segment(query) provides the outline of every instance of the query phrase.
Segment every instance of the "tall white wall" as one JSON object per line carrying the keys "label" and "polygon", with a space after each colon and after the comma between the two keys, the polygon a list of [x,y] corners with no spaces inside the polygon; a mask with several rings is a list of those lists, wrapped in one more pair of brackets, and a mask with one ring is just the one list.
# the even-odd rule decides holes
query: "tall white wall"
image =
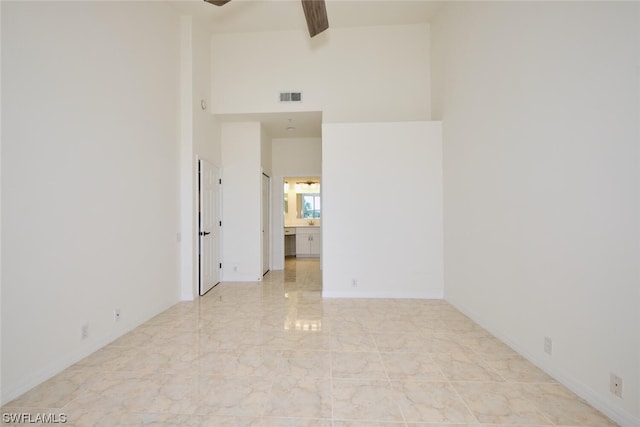
{"label": "tall white wall", "polygon": [[[261,206],[265,203],[267,204],[268,218],[264,218],[264,215],[261,215],[261,223],[262,239],[268,239],[268,243],[262,242],[261,248],[269,252],[268,254],[263,254],[261,259],[267,258],[267,266],[270,271],[272,269],[273,249],[273,240],[274,242],[271,208],[271,197],[267,197],[267,200],[263,200],[262,193],[261,194]],[[261,172],[269,177],[269,183],[270,187],[269,191],[269,195],[271,195],[273,191],[273,182],[272,151],[272,139],[265,129],[261,128],[260,144],[261,166]]]}
{"label": "tall white wall", "polygon": [[273,140],[272,162],[274,174],[284,176],[320,176],[322,169],[322,138],[278,138]]}
{"label": "tall white wall", "polygon": [[265,129],[261,129],[261,139],[260,143],[261,159],[261,166],[262,172],[269,176],[271,176],[273,172],[273,168],[272,149],[273,145],[272,143],[272,139],[267,133]]}
{"label": "tall white wall", "polygon": [[194,173],[194,163],[195,157],[193,139],[193,115],[195,110],[193,88],[193,25],[191,16],[180,16],[180,45],[179,50],[180,56],[179,83],[180,109],[179,126],[180,148],[179,159],[180,187],[179,191],[180,201],[179,207],[180,211],[180,280],[181,300],[191,300],[196,294],[194,285],[197,279],[197,269],[194,257],[194,247],[198,244],[195,235],[197,224],[195,213],[194,189],[197,182]]}
{"label": "tall white wall", "polygon": [[[375,122],[429,120],[430,114],[429,73],[429,25],[423,24],[351,28],[334,28],[310,40],[307,31],[285,31],[250,33],[216,34],[212,36],[212,88],[213,112],[222,114],[284,112],[293,111],[323,111],[323,123],[336,122]],[[283,197],[280,183],[284,174],[278,172],[277,157],[274,153],[272,240],[272,269],[283,269],[282,217],[279,210],[275,212]],[[278,96],[281,91],[303,91],[303,103],[281,103]],[[298,170],[307,175],[311,173],[300,163]],[[289,170],[286,175],[296,175],[296,170]]]}
{"label": "tall white wall", "polygon": [[[242,113],[296,111],[323,111],[323,122],[335,122],[429,120],[430,116],[429,74],[429,26],[425,25],[413,25],[347,28],[334,28],[310,40],[307,31],[286,31],[251,33],[217,34],[212,37],[212,54],[214,61],[212,72],[212,90],[215,95],[213,108],[216,113]],[[279,92],[293,90],[303,91],[303,103],[279,103]]]}
{"label": "tall white wall", "polygon": [[221,168],[221,148],[219,123],[210,112],[210,66],[211,62],[210,37],[205,23],[190,16],[180,16],[180,177],[181,249],[181,299],[192,300],[198,293],[198,244],[199,240],[198,229],[198,160],[203,159]]}
{"label": "tall white wall", "polygon": [[[220,124],[212,113],[211,84],[211,68],[212,64],[210,35],[207,23],[194,16],[192,33],[193,63],[193,107],[195,111],[193,117],[194,143],[196,154],[200,157],[221,168],[221,157]],[[206,102],[206,109],[202,108],[201,101]]]}
{"label": "tall white wall", "polygon": [[[443,298],[442,257],[442,158],[441,125],[437,122],[397,122],[393,123],[323,124],[322,166],[323,244],[323,296],[328,297]],[[355,278],[357,286],[351,284]]]}
{"label": "tall white wall", "polygon": [[262,279],[261,219],[262,215],[261,200],[261,124],[257,122],[240,122],[236,123],[221,123],[221,148],[223,169],[222,202],[223,242],[222,261],[223,265],[222,274],[224,281],[254,281]]}
{"label": "tall white wall", "polygon": [[272,163],[273,167],[272,186],[272,232],[273,236],[272,245],[272,269],[277,270],[284,269],[284,217],[283,213],[284,193],[283,185],[285,177],[292,177],[321,176],[322,170],[322,138],[281,138],[272,140]]}
{"label": "tall white wall", "polygon": [[[2,179],[4,175],[2,173],[2,146],[1,148],[2,140],[2,116],[0,113],[0,404],[5,403],[2,397],[4,394],[2,384],[2,360],[3,358],[1,349],[2,339],[2,318],[1,314],[2,296],[2,277],[1,273],[2,269],[2,263],[4,259],[2,256],[2,221],[2,199],[1,195],[2,191]],[[0,77],[1,79],[2,67],[2,56],[0,53]],[[0,24],[2,21],[2,5],[0,5]],[[2,99],[2,85],[0,81],[0,102]],[[2,33],[0,30],[0,49],[2,45]]]}
{"label": "tall white wall", "polygon": [[[444,154],[445,297],[623,425],[640,426],[639,380],[640,376],[640,154],[639,109],[640,7],[639,3],[585,2],[494,2],[454,3],[447,4],[432,24],[433,55],[434,113],[443,120]],[[625,381],[622,400],[609,393],[609,372],[617,373]],[[550,358],[543,351],[544,336],[553,338],[553,354]]]}
{"label": "tall white wall", "polygon": [[[2,403],[13,398],[176,302],[179,298],[178,277],[178,124],[179,19],[165,3],[25,2],[2,2],[2,346]],[[89,325],[89,338],[81,341],[81,325]],[[114,308],[121,308],[122,320],[114,322]]]}

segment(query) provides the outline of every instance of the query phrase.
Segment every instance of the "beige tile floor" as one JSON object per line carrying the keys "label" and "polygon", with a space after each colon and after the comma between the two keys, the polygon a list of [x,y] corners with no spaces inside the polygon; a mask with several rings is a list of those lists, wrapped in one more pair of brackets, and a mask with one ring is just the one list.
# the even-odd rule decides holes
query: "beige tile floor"
{"label": "beige tile floor", "polygon": [[69,418],[66,425],[91,426],[153,425],[158,426],[403,426],[454,427],[615,426],[609,420],[442,300],[321,299],[321,274],[318,261],[287,259],[285,271],[270,272],[262,283],[222,283],[197,301],[180,303],[5,406],[2,412],[63,413]]}

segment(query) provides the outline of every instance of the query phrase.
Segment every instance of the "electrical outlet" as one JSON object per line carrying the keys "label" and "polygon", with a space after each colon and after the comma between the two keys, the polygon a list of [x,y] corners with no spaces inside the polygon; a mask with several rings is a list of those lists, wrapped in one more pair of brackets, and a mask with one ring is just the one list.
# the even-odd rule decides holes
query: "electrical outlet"
{"label": "electrical outlet", "polygon": [[88,324],[84,324],[81,328],[81,339],[84,340],[88,338],[89,336],[89,326]]}
{"label": "electrical outlet", "polygon": [[352,287],[355,287],[353,288],[357,287],[357,279],[353,278],[355,279],[352,279],[352,284],[351,282]]}
{"label": "electrical outlet", "polygon": [[623,381],[622,378],[613,373],[610,373],[610,389],[611,393],[620,398],[622,398]]}
{"label": "electrical outlet", "polygon": [[121,317],[121,310],[119,308],[115,308],[117,309],[114,309],[114,321],[119,321]]}
{"label": "electrical outlet", "polygon": [[552,355],[553,349],[553,343],[551,338],[549,337],[545,337],[544,340],[544,352],[548,354],[548,355]]}

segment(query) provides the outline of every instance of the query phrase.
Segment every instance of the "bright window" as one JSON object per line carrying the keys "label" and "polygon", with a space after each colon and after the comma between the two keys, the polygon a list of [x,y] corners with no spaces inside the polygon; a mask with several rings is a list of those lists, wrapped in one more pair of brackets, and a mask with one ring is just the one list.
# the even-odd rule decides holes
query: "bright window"
{"label": "bright window", "polygon": [[300,213],[300,217],[306,219],[313,219],[320,218],[320,211],[321,207],[319,194],[298,194],[298,200],[302,201],[299,204]]}

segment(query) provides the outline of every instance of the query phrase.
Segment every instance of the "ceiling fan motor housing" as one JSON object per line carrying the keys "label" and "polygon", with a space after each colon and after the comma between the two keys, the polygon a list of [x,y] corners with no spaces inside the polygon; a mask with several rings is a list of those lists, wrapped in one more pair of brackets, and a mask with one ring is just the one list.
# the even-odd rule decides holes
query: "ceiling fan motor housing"
{"label": "ceiling fan motor housing", "polygon": [[[312,37],[326,30],[329,26],[326,8],[325,0],[301,0],[310,37]],[[223,6],[232,0],[203,0],[206,2],[218,6]]]}

